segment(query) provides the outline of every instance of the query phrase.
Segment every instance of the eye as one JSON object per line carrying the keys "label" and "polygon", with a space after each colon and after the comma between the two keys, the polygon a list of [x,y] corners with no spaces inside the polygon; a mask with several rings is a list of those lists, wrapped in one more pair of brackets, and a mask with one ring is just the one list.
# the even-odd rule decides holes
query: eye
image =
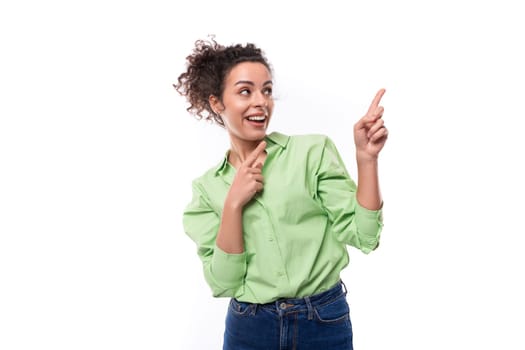
{"label": "eye", "polygon": [[244,88],[242,89],[238,92],[242,95],[246,95],[246,96],[250,94],[250,90],[248,88]]}
{"label": "eye", "polygon": [[270,87],[263,90],[263,91],[265,95],[270,96],[272,95],[273,91],[274,90]]}

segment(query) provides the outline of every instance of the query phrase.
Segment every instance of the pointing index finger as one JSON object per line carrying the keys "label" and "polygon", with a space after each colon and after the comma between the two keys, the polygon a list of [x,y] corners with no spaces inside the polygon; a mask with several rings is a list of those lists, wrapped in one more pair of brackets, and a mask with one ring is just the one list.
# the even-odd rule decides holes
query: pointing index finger
{"label": "pointing index finger", "polygon": [[266,143],[263,139],[258,145],[250,154],[246,159],[245,158],[244,164],[250,167],[253,165],[253,164],[257,159],[260,154],[264,151],[266,146]]}
{"label": "pointing index finger", "polygon": [[386,90],[383,88],[377,92],[377,93],[368,110],[368,113],[373,113],[378,106],[380,102],[380,101],[384,94]]}

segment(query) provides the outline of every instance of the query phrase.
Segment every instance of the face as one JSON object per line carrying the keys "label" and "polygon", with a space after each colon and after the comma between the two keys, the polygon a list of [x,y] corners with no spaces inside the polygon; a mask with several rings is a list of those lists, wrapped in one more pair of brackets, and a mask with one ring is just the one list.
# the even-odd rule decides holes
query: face
{"label": "face", "polygon": [[263,64],[256,62],[243,62],[236,65],[226,77],[224,87],[222,102],[214,97],[210,97],[210,102],[213,109],[220,114],[233,142],[238,141],[256,141],[261,140],[265,137],[267,128],[273,111],[274,104],[272,96],[272,80],[270,72]]}

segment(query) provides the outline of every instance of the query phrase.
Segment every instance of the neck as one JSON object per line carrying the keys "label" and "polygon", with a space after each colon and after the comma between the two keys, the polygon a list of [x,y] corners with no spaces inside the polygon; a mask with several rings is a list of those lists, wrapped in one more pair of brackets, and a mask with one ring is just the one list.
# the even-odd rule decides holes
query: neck
{"label": "neck", "polygon": [[252,153],[262,140],[253,141],[249,141],[241,140],[235,139],[237,140],[231,140],[231,145],[229,157],[229,161],[236,167],[244,162],[248,156]]}

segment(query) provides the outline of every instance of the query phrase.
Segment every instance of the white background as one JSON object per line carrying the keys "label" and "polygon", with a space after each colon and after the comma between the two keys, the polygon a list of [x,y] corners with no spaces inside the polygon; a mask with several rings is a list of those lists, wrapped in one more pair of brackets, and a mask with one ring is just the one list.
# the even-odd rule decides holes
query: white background
{"label": "white background", "polygon": [[186,103],[172,88],[195,41],[214,33],[221,44],[253,42],[264,49],[274,67],[277,101],[271,128],[288,134],[321,133],[329,135],[336,143],[352,175],[356,173],[351,125],[364,113],[378,88],[388,89],[383,101],[390,137],[381,157],[380,175],[385,204],[385,225],[380,249],[367,256],[351,248],[351,263],[342,276],[348,286],[356,349],[524,349],[523,224],[523,139],[524,23],[517,1],[356,1],[350,2],[208,1],[2,1],[0,13],[0,349],[220,349],[227,299],[213,299],[204,279],[193,242],[182,231],[181,212],[190,198],[191,180],[219,161],[229,144],[224,130],[196,120],[185,112]]}

